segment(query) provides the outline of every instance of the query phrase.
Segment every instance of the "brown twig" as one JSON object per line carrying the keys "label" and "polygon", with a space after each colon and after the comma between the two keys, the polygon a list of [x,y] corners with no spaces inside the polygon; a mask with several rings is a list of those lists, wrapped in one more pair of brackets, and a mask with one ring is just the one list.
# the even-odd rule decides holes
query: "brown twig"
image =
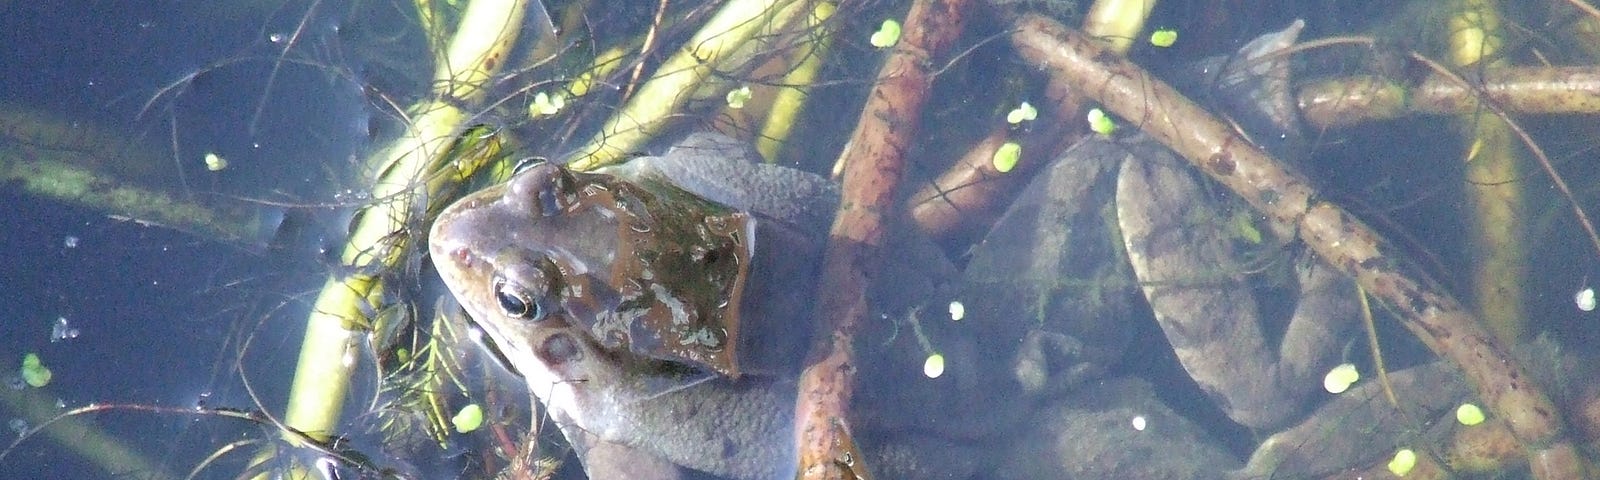
{"label": "brown twig", "polygon": [[1082,96],[1074,86],[1052,80],[1047,87],[1048,102],[1042,105],[1039,121],[1033,123],[1033,130],[1021,135],[1022,157],[1013,170],[1004,173],[997,171],[992,160],[997,149],[1015,134],[999,127],[968,151],[947,171],[912,195],[908,202],[913,220],[924,233],[935,239],[957,238],[961,234],[984,229],[986,221],[992,221],[1039,167],[1045,165],[1087,132],[1087,125],[1081,118]]}
{"label": "brown twig", "polygon": [[993,128],[987,136],[974,145],[951,167],[930,183],[921,188],[909,198],[908,203],[913,220],[923,232],[934,238],[953,236],[968,229],[967,224],[978,218],[996,216],[984,214],[997,211],[1005,204],[1002,192],[1016,192],[1024,180],[1031,177],[1031,172],[1048,160],[1046,156],[1057,152],[1034,153],[1024,149],[1028,154],[1024,160],[1018,162],[1014,171],[1005,173],[998,172],[993,165],[992,156],[1011,137],[1005,128]]}
{"label": "brown twig", "polygon": [[1012,38],[1023,56],[1055,75],[1070,79],[1108,108],[1192,162],[1197,168],[1231,189],[1275,222],[1298,230],[1309,247],[1345,273],[1353,276],[1370,293],[1385,302],[1428,347],[1459,366],[1490,410],[1505,421],[1528,454],[1536,478],[1582,478],[1583,462],[1565,434],[1558,410],[1545,393],[1531,382],[1525,370],[1456,299],[1441,291],[1430,277],[1404,262],[1382,237],[1337,205],[1317,199],[1317,192],[1297,173],[1285,167],[1210,116],[1207,112],[1139,67],[1050,19],[1031,15],[1020,19]]}
{"label": "brown twig", "polygon": [[952,45],[963,27],[966,0],[917,0],[905,19],[902,38],[886,59],[848,145],[840,157],[844,166],[841,205],[825,255],[815,323],[820,330],[800,380],[796,422],[801,479],[831,479],[867,478],[849,431],[846,414],[852,393],[855,368],[852,349],[855,333],[868,311],[865,295],[872,265],[877,264],[889,219],[893,218],[898,184],[903,174],[904,156],[913,140],[932,81],[931,60]]}

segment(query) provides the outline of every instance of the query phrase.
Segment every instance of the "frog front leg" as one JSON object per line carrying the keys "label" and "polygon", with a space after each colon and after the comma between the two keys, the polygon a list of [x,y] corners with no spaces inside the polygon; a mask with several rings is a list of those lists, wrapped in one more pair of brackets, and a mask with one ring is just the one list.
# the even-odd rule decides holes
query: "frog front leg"
{"label": "frog front leg", "polygon": [[1169,152],[1158,147],[1138,148],[1129,156],[1119,176],[1117,199],[1118,219],[1130,261],[1157,320],[1185,370],[1232,420],[1253,428],[1268,429],[1284,425],[1305,409],[1307,400],[1320,384],[1316,379],[1339,358],[1340,349],[1356,317],[1353,285],[1330,267],[1308,258],[1296,259],[1301,293],[1284,338],[1274,350],[1265,335],[1252,290],[1214,205],[1193,173]]}

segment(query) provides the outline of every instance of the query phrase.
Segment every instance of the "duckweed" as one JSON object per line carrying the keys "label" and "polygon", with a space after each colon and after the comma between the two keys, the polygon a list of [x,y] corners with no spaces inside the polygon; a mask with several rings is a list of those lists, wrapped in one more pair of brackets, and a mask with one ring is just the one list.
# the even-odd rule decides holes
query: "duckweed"
{"label": "duckweed", "polygon": [[1417,459],[1415,452],[1410,449],[1399,449],[1391,460],[1387,465],[1388,469],[1397,476],[1403,477],[1409,473],[1415,466]]}
{"label": "duckweed", "polygon": [[49,384],[53,375],[49,368],[44,366],[36,353],[26,353],[23,358],[20,373],[24,381],[30,386],[37,388],[41,388]]}
{"label": "duckweed", "polygon": [[1331,369],[1324,377],[1324,387],[1329,393],[1338,394],[1344,392],[1354,383],[1359,380],[1360,374],[1354,365],[1349,363],[1345,363]]}
{"label": "duckweed", "polygon": [[890,19],[886,19],[881,25],[879,29],[871,35],[870,40],[871,45],[878,48],[883,49],[892,47],[897,44],[901,34],[901,26],[896,20]]}
{"label": "duckweed", "polygon": [[1037,109],[1025,101],[1016,108],[1007,113],[1007,123],[1014,125],[1027,121],[1035,120],[1038,114]]}
{"label": "duckweed", "polygon": [[1017,143],[1013,141],[1008,141],[1000,146],[995,152],[992,159],[992,164],[996,171],[1002,173],[1006,173],[1012,170],[1017,164],[1020,159],[1021,146]]}
{"label": "duckweed", "polygon": [[1165,28],[1155,30],[1151,35],[1150,42],[1153,46],[1165,48],[1174,45],[1178,37],[1178,33],[1175,29]]}
{"label": "duckweed", "polygon": [[931,379],[941,376],[945,367],[945,361],[942,354],[934,353],[929,355],[926,359],[923,367],[925,376]]}
{"label": "duckweed", "polygon": [[466,405],[455,414],[451,420],[454,427],[459,433],[469,433],[481,427],[484,419],[484,413],[481,406],[475,403]]}
{"label": "duckweed", "polygon": [[1457,408],[1456,413],[1456,418],[1461,425],[1472,426],[1477,425],[1483,422],[1486,418],[1484,413],[1477,405],[1470,403],[1464,403]]}
{"label": "duckweed", "polygon": [[1104,136],[1108,136],[1115,132],[1116,126],[1114,121],[1105,112],[1098,108],[1093,108],[1088,113],[1086,118],[1092,131]]}
{"label": "duckweed", "polygon": [[742,109],[746,102],[752,98],[752,92],[748,86],[742,86],[728,92],[725,99],[729,108],[736,109]]}

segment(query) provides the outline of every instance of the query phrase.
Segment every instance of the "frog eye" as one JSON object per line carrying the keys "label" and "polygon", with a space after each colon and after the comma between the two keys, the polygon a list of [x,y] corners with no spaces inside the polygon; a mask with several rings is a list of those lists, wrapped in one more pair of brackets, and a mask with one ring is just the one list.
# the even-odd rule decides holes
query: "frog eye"
{"label": "frog eye", "polygon": [[509,317],[525,319],[536,322],[544,319],[548,312],[546,306],[527,289],[498,279],[493,288],[495,298],[503,313]]}

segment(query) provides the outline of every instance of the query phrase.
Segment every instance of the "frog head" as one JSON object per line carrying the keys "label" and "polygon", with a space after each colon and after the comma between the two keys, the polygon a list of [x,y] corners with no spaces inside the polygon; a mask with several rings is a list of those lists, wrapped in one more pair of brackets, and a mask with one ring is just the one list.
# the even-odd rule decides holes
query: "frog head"
{"label": "frog head", "polygon": [[519,372],[534,371],[539,344],[531,342],[530,332],[573,328],[606,350],[624,352],[733,377],[741,374],[737,358],[739,300],[749,264],[752,223],[746,214],[703,200],[663,183],[622,181],[610,175],[572,173],[555,164],[537,164],[503,185],[489,188],[463,199],[440,214],[431,235],[431,251],[444,281]]}
{"label": "frog head", "polygon": [[[774,478],[791,474],[793,459],[791,421],[796,387],[792,375],[770,375],[762,360],[742,361],[740,351],[761,351],[773,363],[796,364],[793,348],[772,348],[782,338],[792,345],[806,345],[795,299],[809,298],[805,267],[816,263],[812,235],[797,235],[791,223],[702,199],[651,172],[575,173],[553,164],[538,164],[518,174],[507,183],[472,194],[440,213],[431,232],[430,249],[435,266],[451,291],[500,352],[579,450],[605,444],[675,465],[732,478]],[[605,460],[585,457],[586,469],[607,472]],[[759,234],[763,241],[759,253],[752,244]],[[629,454],[621,464],[644,460]],[[754,327],[741,330],[741,318]]]}

